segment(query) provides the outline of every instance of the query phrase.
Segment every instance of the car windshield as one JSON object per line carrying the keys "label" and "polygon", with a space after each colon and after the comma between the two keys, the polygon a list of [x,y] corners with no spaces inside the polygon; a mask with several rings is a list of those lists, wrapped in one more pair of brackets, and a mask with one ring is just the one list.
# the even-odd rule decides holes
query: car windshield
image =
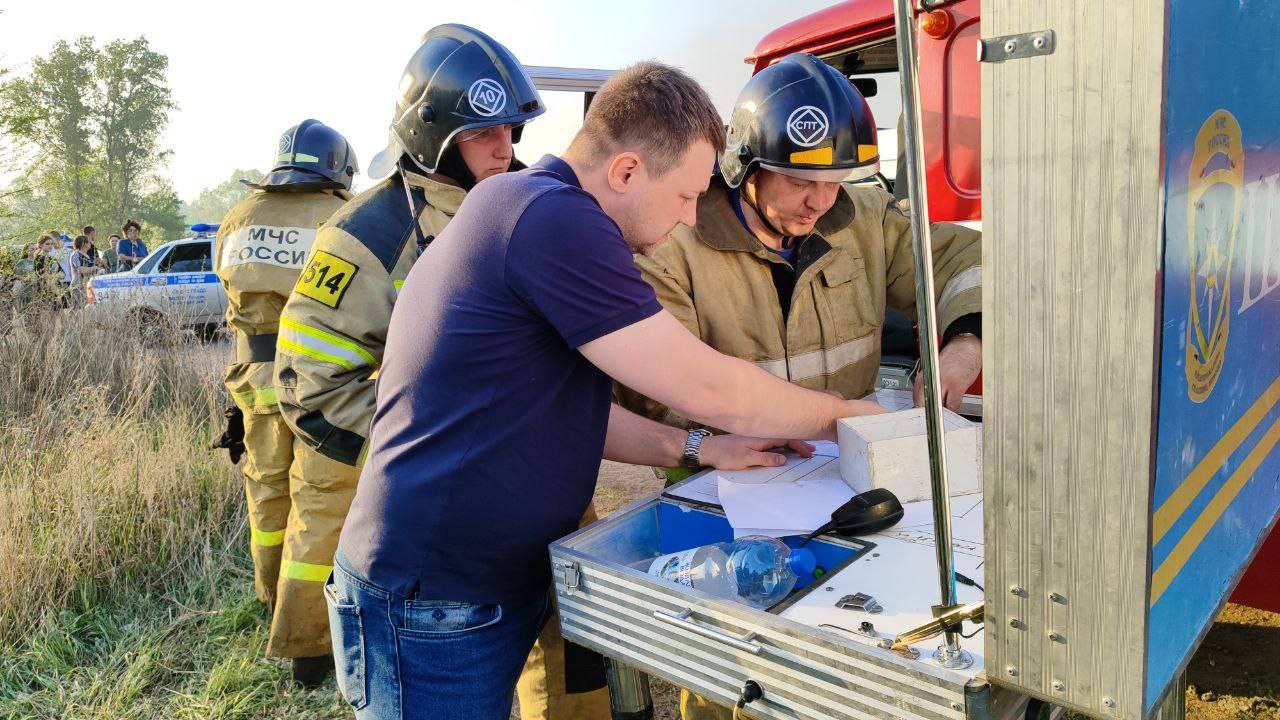
{"label": "car windshield", "polygon": [[159,260],[168,254],[168,249],[164,248],[152,254],[140,264],[137,270],[137,274],[148,274],[153,270]]}

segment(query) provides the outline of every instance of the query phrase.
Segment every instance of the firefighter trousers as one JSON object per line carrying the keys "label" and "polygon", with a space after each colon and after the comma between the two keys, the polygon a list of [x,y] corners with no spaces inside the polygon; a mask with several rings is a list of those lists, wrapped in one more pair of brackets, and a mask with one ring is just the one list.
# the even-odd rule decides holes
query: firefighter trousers
{"label": "firefighter trousers", "polygon": [[[528,657],[517,685],[521,720],[609,720],[611,716],[610,700],[604,673],[603,658],[597,653],[565,641],[561,633],[559,617],[557,612],[548,620]],[[597,519],[593,506],[589,506],[579,525],[586,526]]]}
{"label": "firefighter trousers", "polygon": [[291,434],[268,391],[254,390],[259,400],[271,400],[270,404],[244,402],[248,391],[232,392],[244,414],[246,461],[244,467],[257,597],[273,609],[266,655],[290,658],[323,656],[331,653],[327,610],[323,596],[323,585],[331,570],[340,532],[356,488],[360,470],[320,455]]}

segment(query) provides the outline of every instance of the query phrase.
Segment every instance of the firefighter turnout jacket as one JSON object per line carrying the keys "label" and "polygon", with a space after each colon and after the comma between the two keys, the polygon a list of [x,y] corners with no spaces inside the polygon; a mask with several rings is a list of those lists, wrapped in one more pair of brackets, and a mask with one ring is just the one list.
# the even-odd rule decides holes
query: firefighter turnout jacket
{"label": "firefighter turnout jacket", "polygon": [[[737,218],[727,186],[717,177],[698,205],[696,228],[680,226],[651,257],[637,256],[636,261],[662,303],[689,331],[722,353],[750,361],[774,375],[811,389],[836,391],[846,398],[860,398],[872,391],[878,372],[886,305],[915,314],[914,255],[910,223],[889,194],[878,188],[845,186],[809,236],[795,239],[794,267],[762,244]],[[955,224],[935,223],[932,230],[939,327],[946,329],[959,318],[981,312],[981,233]],[[621,387],[618,396],[628,408],[669,424],[686,427],[691,424],[662,405]],[[784,297],[779,293],[794,280],[793,290]]]}
{"label": "firefighter turnout jacket", "polygon": [[321,228],[305,267],[299,276],[281,316],[276,371],[276,387],[284,417],[297,436],[324,455],[354,467],[362,463],[375,404],[373,377],[381,363],[394,302],[407,274],[420,253],[405,186],[411,190],[423,239],[429,243],[453,217],[465,196],[465,190],[415,173],[396,173],[359,194]]}
{"label": "firefighter turnout jacket", "polygon": [[230,367],[226,382],[236,403],[246,414],[256,408],[273,408],[276,403],[270,364],[274,358],[277,331],[281,312],[316,237],[318,226],[344,204],[350,195],[340,190],[310,192],[277,192],[255,191],[233,207],[221,222],[216,241],[215,270],[227,291],[228,303],[226,318],[236,337],[236,362]]}

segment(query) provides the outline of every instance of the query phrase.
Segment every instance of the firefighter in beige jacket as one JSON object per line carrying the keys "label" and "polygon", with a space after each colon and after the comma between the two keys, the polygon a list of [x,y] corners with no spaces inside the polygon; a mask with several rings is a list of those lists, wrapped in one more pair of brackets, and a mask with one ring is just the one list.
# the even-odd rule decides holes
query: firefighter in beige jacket
{"label": "firefighter in beige jacket", "polygon": [[[742,92],[729,131],[729,146],[708,192],[699,200],[696,228],[680,226],[654,255],[635,259],[661,301],[691,332],[721,352],[754,362],[772,373],[809,388],[833,391],[851,399],[871,393],[877,375],[886,305],[915,314],[915,274],[910,222],[890,195],[877,187],[841,184],[878,173],[875,127],[865,101],[847,80],[812,56],[795,54],[756,75]],[[932,225],[939,326],[944,329],[942,369],[946,402],[954,409],[980,369],[981,256],[980,233],[957,225],[942,223]],[[621,388],[620,395],[630,407],[673,424],[686,424],[666,409]]]}
{"label": "firefighter in beige jacket", "polygon": [[[699,200],[696,227],[681,227],[652,256],[635,258],[662,303],[689,331],[720,352],[742,358],[800,385],[858,399],[872,391],[877,376],[886,305],[915,313],[915,278],[911,226],[890,195],[878,187],[845,184],[875,176],[880,166],[875,126],[865,100],[845,77],[813,56],[797,53],[753,76],[740,95],[730,122],[727,147],[708,192]],[[980,233],[956,225],[936,224],[932,227],[939,327],[944,329],[940,366],[945,402],[954,409],[981,370],[981,308]],[[617,389],[624,406],[680,427],[690,424],[669,409],[624,388]],[[686,691],[680,703],[685,720],[729,719],[732,712]]]}
{"label": "firefighter in beige jacket", "polygon": [[307,686],[316,683],[331,665],[327,614],[318,583],[304,581],[312,564],[322,562],[327,550],[323,529],[330,521],[316,488],[302,479],[341,472],[341,466],[297,441],[281,416],[274,379],[277,334],[282,309],[304,265],[320,224],[345,204],[357,165],[354,154],[342,136],[316,120],[307,120],[285,132],[278,144],[275,168],[258,183],[245,183],[256,190],[232,208],[221,222],[217,237],[216,271],[228,294],[227,322],[235,332],[236,359],[227,369],[225,383],[243,418],[246,490],[257,596],[273,609],[266,653],[272,656],[293,658],[294,679]]}
{"label": "firefighter in beige jacket", "polygon": [[[523,168],[512,156],[524,123],[545,112],[540,96],[518,61],[507,49],[479,31],[460,25],[442,25],[430,31],[406,66],[387,148],[372,161],[368,174],[379,182],[356,197],[320,229],[310,258],[283,312],[278,346],[277,387],[284,417],[302,440],[342,465],[341,482],[332,483],[326,504],[334,519],[326,561],[314,574],[318,588],[330,572],[341,526],[354,495],[375,408],[374,376],[381,365],[393,306],[410,269],[421,253],[452,219],[471,187],[490,176]],[[548,623],[530,657],[519,686],[521,714],[525,720],[608,719],[609,705],[601,657],[563,642],[555,621]]]}

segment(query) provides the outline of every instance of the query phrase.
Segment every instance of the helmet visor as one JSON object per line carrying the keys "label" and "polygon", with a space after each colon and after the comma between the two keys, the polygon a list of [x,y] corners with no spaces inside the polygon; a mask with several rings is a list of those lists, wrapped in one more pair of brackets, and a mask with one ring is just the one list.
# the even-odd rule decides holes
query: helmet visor
{"label": "helmet visor", "polygon": [[491,137],[506,130],[512,133],[514,143],[517,131],[525,123],[521,122],[519,123],[506,123],[484,127],[473,127],[466,130],[459,131],[454,137],[455,142],[466,142]]}

